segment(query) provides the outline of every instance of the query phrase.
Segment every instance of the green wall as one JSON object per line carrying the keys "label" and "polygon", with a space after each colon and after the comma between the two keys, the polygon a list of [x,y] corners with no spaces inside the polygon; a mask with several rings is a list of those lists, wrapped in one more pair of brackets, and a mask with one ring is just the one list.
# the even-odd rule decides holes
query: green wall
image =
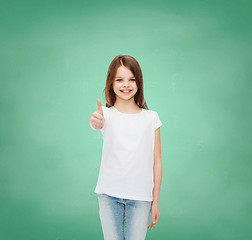
{"label": "green wall", "polygon": [[251,171],[251,92],[251,9],[252,5],[250,1],[110,1],[10,1],[0,1],[0,82],[0,158],[0,238],[6,240],[68,240],[103,239],[99,216],[98,201],[94,191],[99,171],[102,149],[102,133],[89,128],[89,119],[92,113],[97,110],[97,97],[105,104],[104,89],[108,65],[117,54],[129,54],[139,61],[143,71],[145,96],[149,109],[157,111],[163,124],[161,128],[161,141],[163,168],[163,176],[159,204],[160,218],[153,230],[148,229],[146,239],[173,240],[252,240],[252,232],[249,228],[251,221],[251,189],[249,182]]}

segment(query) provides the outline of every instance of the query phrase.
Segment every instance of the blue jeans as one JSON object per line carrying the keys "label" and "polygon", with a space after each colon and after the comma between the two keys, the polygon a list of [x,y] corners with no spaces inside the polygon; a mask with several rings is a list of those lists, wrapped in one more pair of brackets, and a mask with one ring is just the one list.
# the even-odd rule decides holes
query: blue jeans
{"label": "blue jeans", "polygon": [[[99,209],[99,213],[103,232],[104,240],[144,240],[147,232],[148,225],[151,209],[151,201],[145,201],[126,199],[110,196],[106,194],[98,194]],[[125,228],[125,238],[124,235],[124,226]]]}

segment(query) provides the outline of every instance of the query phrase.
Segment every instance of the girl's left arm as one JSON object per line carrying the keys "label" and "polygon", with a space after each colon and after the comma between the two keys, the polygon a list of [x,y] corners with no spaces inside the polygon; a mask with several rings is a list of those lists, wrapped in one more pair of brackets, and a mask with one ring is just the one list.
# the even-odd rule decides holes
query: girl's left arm
{"label": "girl's left arm", "polygon": [[154,153],[154,165],[153,169],[154,179],[153,198],[153,203],[158,204],[159,197],[161,185],[162,177],[162,170],[161,151],[161,147],[160,130],[160,126],[155,132],[155,136]]}
{"label": "girl's left arm", "polygon": [[162,177],[162,169],[161,152],[161,148],[160,131],[160,127],[155,131],[155,135],[154,154],[154,164],[153,168],[154,180],[153,197],[152,206],[151,204],[152,223],[147,227],[152,229],[157,223],[158,220],[160,216],[159,212],[158,203],[160,190]]}

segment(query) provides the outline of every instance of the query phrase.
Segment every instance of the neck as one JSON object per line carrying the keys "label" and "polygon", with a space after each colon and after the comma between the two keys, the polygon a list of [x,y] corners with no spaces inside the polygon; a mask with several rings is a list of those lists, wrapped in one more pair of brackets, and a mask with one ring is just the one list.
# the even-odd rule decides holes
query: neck
{"label": "neck", "polygon": [[135,103],[134,98],[132,98],[129,100],[116,99],[116,102],[114,103],[114,107],[120,110],[124,111],[128,111],[136,109],[139,109],[139,106]]}

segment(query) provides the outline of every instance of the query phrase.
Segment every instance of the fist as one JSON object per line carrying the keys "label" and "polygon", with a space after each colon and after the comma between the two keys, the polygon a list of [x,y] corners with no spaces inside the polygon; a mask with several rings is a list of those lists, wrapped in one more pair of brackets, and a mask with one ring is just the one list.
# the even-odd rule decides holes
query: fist
{"label": "fist", "polygon": [[101,102],[98,98],[97,100],[97,104],[98,108],[96,112],[93,113],[90,119],[90,124],[95,130],[99,130],[102,129],[104,122],[104,118],[102,108]]}

